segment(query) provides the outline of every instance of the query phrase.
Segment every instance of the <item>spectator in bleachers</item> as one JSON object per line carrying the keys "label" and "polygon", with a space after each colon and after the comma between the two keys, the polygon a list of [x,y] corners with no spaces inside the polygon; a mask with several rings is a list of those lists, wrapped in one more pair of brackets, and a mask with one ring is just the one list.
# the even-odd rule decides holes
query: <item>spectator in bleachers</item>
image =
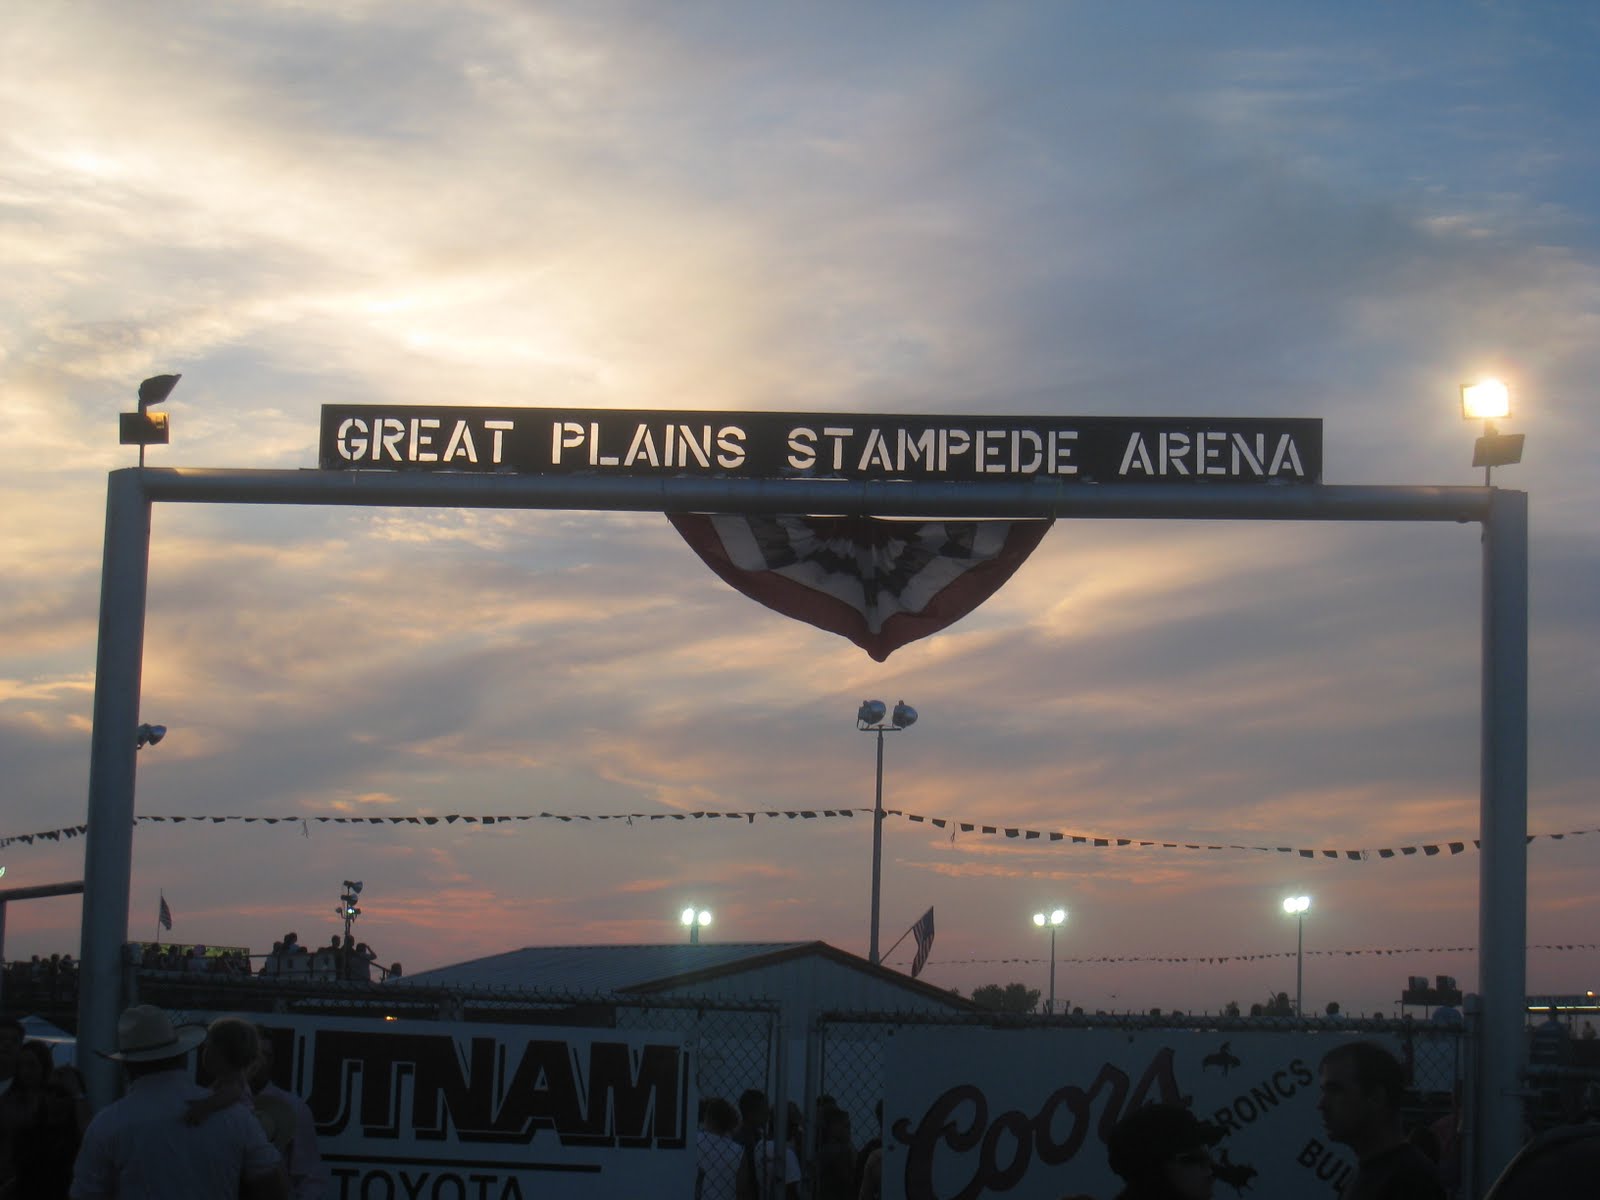
{"label": "spectator in bleachers", "polygon": [[275,976],[279,974],[282,968],[283,948],[283,941],[275,941],[269,954],[265,957],[260,970],[261,976]]}
{"label": "spectator in bleachers", "polygon": [[335,980],[339,978],[340,941],[338,934],[333,934],[329,945],[318,950],[312,960],[312,978],[319,980]]}

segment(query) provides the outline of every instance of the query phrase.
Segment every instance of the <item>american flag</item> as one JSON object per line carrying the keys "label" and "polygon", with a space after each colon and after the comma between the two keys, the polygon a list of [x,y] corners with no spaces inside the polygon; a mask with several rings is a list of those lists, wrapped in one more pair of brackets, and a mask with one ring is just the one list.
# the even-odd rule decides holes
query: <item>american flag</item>
{"label": "american flag", "polygon": [[172,929],[173,924],[171,911],[165,899],[163,894],[160,899],[158,919],[161,926],[169,931]]}
{"label": "american flag", "polygon": [[912,963],[911,976],[916,978],[926,963],[935,935],[934,910],[931,906],[928,911],[913,925],[912,931],[916,944],[916,952]]}

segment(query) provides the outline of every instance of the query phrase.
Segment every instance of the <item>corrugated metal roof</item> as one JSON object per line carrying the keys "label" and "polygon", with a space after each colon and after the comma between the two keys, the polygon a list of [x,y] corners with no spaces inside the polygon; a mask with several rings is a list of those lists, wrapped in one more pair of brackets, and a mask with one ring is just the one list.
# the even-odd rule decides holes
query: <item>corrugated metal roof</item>
{"label": "corrugated metal roof", "polygon": [[681,942],[672,944],[527,947],[414,974],[395,981],[396,985],[413,984],[435,986],[544,990],[582,994],[607,994],[694,973],[731,968],[742,962],[782,952],[798,950],[815,943],[703,943],[696,945]]}

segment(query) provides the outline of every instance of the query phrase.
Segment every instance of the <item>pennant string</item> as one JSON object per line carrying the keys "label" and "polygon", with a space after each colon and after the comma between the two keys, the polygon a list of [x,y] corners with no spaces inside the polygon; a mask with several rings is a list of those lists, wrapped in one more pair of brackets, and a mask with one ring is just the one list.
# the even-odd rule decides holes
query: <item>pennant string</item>
{"label": "pennant string", "polygon": [[[1353,862],[1407,858],[1454,857],[1482,847],[1479,839],[1454,838],[1412,845],[1366,849],[1311,848],[1281,845],[1207,843],[1141,839],[1114,835],[1101,836],[998,825],[885,809],[882,814],[946,830],[953,845],[959,832],[1002,837],[1009,840],[1038,841],[1098,849],[1143,848],[1208,852],[1231,851],[1289,855],[1304,859]],[[654,813],[576,814],[547,812],[477,816],[457,814],[368,817],[333,815],[290,816],[232,815],[135,815],[133,823],[263,824],[298,823],[302,836],[309,838],[309,821],[347,825],[435,825],[461,823],[489,826],[534,820],[569,822],[621,822],[630,827],[638,821],[742,819],[745,825],[753,825],[757,817],[813,820],[850,818],[874,813],[869,807],[813,810],[703,810]],[[32,846],[41,841],[57,842],[88,834],[87,822],[55,829],[0,837],[0,849],[18,845]],[[1529,845],[1540,838],[1557,841],[1600,833],[1599,828],[1526,835]]]}

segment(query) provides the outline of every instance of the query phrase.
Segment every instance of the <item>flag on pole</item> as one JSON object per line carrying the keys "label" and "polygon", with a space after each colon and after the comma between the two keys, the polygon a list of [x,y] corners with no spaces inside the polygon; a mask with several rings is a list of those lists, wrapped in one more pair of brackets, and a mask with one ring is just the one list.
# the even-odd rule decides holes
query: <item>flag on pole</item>
{"label": "flag on pole", "polygon": [[925,965],[935,936],[934,910],[932,906],[911,928],[916,944],[916,951],[913,961],[911,973],[912,978],[916,978]]}
{"label": "flag on pole", "polygon": [[160,897],[158,920],[161,926],[167,930],[171,931],[173,924],[171,911],[164,897],[164,893]]}

